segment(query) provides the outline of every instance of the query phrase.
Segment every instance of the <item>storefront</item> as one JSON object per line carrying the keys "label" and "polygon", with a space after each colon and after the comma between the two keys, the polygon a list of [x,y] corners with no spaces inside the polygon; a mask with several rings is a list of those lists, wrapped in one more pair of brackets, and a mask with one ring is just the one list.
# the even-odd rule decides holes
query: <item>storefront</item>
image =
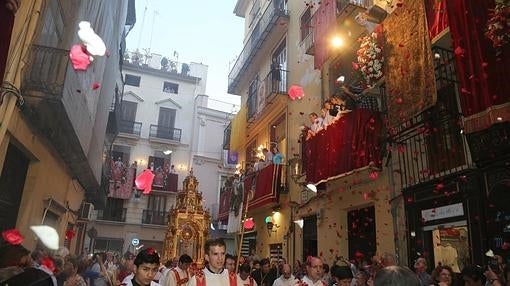
{"label": "storefront", "polygon": [[434,182],[404,190],[406,204],[407,226],[407,237],[409,245],[408,265],[414,265],[413,261],[419,257],[426,257],[430,269],[440,264],[450,266],[457,273],[461,271],[464,266],[474,263],[481,264],[485,250],[486,231],[484,223],[484,189],[482,178],[476,170],[458,173]]}

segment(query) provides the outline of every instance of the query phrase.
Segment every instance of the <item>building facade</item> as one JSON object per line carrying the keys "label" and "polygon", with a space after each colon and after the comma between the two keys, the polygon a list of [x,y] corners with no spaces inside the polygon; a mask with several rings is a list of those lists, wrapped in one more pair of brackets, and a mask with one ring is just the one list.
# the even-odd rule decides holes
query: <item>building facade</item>
{"label": "building facade", "polygon": [[[208,211],[217,207],[221,178],[233,174],[233,169],[223,163],[223,131],[232,118],[232,114],[208,108],[208,96],[204,94],[207,80],[207,66],[196,63],[179,63],[171,61],[163,65],[163,61],[147,60],[139,61],[137,53],[128,53],[124,59],[124,75],[125,86],[123,95],[120,122],[120,132],[113,142],[104,171],[103,187],[108,193],[106,208],[96,211],[93,220],[94,235],[87,243],[92,251],[136,252],[136,247],[150,246],[162,251],[170,208],[175,205],[177,193],[183,190],[183,179],[191,173],[201,182],[197,189],[202,193],[204,209]],[[151,193],[145,194],[132,183],[147,168],[155,175]],[[153,54],[152,59],[159,57]]]}
{"label": "building facade", "polygon": [[[248,218],[255,222],[254,229],[242,234],[249,239],[243,242],[243,255],[253,248],[259,256],[274,258],[282,254],[290,261],[302,260],[309,255],[321,255],[329,264],[341,256],[352,258],[361,252],[366,260],[376,254],[393,253],[400,264],[411,265],[417,257],[427,257],[432,268],[439,263],[451,265],[457,273],[465,264],[486,262],[483,249],[492,249],[503,254],[508,252],[508,210],[501,201],[508,192],[508,169],[506,165],[508,105],[508,85],[503,76],[507,65],[494,64],[506,62],[508,46],[494,47],[481,30],[471,33],[478,22],[488,23],[494,2],[472,5],[466,2],[407,1],[399,4],[394,1],[325,1],[305,4],[288,1],[240,1],[236,5],[234,13],[245,18],[245,45],[229,75],[229,91],[242,96],[242,108],[232,123],[230,151],[238,153],[246,178],[245,189],[253,188],[256,194],[268,194],[267,201],[253,200],[254,208],[248,207]],[[350,111],[312,137],[307,134],[308,114],[314,112],[320,115],[322,104],[334,94],[342,98]],[[286,159],[282,177],[277,183],[281,190],[274,190],[274,175],[265,176],[266,169],[256,172],[250,171],[259,148],[277,146]],[[454,12],[460,5],[476,16],[471,20],[461,19]],[[230,207],[220,205],[220,217],[226,217]],[[317,190],[311,193],[305,186],[311,182]],[[251,186],[253,173],[257,174],[256,187]],[[261,177],[273,181],[262,186]]]}
{"label": "building facade", "polygon": [[[20,1],[20,6],[14,18],[11,43],[2,86],[2,102],[0,113],[2,129],[0,137],[0,164],[1,168],[0,187],[2,198],[1,229],[17,228],[26,237],[30,237],[29,226],[44,224],[54,227],[60,235],[60,244],[68,247],[72,253],[81,253],[86,226],[78,217],[83,200],[93,202],[99,206],[104,203],[106,196],[100,192],[102,154],[109,135],[116,132],[114,125],[106,135],[108,118],[121,110],[113,109],[117,92],[122,86],[120,56],[126,31],[134,24],[134,1],[120,1],[104,3],[100,1],[82,1],[76,5],[66,1]],[[75,71],[69,61],[69,47],[80,42],[77,35],[79,21],[89,21],[97,34],[103,39],[109,52],[109,56],[97,57],[90,68],[85,71]],[[36,240],[26,239],[25,246],[29,249],[35,248]],[[73,230],[77,235],[66,238],[66,230]],[[100,83],[101,88],[93,88],[93,82]]]}

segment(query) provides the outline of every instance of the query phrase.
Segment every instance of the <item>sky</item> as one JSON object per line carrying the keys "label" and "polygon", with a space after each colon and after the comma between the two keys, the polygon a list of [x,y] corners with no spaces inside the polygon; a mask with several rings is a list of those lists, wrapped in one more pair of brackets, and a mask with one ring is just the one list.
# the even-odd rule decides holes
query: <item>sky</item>
{"label": "sky", "polygon": [[240,96],[227,94],[228,74],[235,61],[236,56],[240,53],[243,47],[244,27],[244,19],[234,15],[233,11],[237,0],[136,0],[136,24],[127,37],[127,49],[131,51],[149,48],[152,53],[156,53],[174,59],[174,50],[178,55],[178,61],[186,63],[193,62],[204,64],[208,66],[206,93],[209,97],[209,107],[229,112],[233,109],[232,104],[240,105]]}

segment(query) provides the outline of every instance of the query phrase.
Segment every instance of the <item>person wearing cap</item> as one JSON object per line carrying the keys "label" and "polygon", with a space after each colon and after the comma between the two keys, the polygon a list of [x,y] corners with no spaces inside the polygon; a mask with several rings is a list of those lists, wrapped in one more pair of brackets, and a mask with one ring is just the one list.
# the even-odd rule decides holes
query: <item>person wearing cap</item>
{"label": "person wearing cap", "polygon": [[164,282],[163,286],[184,286],[188,284],[190,277],[188,269],[193,261],[191,257],[186,254],[184,254],[179,257],[178,265],[170,270],[166,275]]}
{"label": "person wearing cap", "polygon": [[153,281],[155,276],[158,271],[160,264],[160,258],[158,252],[153,248],[147,248],[140,251],[134,260],[134,277],[124,285],[129,286],[161,286],[160,284]]}
{"label": "person wearing cap", "polygon": [[189,286],[242,286],[243,284],[236,274],[228,271],[224,267],[226,251],[226,245],[223,239],[219,238],[207,240],[205,244],[205,259],[207,262],[205,269],[198,270],[194,277],[191,278]]}

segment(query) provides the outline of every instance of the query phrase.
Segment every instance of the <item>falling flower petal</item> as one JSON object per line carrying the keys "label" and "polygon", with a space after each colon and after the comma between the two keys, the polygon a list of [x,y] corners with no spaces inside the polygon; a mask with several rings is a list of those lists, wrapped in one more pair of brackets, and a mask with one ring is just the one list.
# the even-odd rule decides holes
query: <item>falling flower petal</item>
{"label": "falling flower petal", "polygon": [[70,50],[70,54],[69,54],[74,70],[79,70],[86,71],[90,63],[90,56],[87,54],[85,49],[80,45],[73,45]]}

